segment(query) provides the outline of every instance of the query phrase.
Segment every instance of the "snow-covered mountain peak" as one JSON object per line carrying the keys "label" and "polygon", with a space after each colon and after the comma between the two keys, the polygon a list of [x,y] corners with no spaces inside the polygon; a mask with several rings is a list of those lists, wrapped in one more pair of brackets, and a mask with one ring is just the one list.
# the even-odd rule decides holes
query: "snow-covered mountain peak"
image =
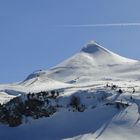
{"label": "snow-covered mountain peak", "polygon": [[116,73],[120,73],[119,70],[130,66],[131,67],[136,64],[137,61],[126,58],[116,54],[103,47],[96,42],[94,41],[90,41],[82,50],[66,60],[54,67],[47,71],[45,70],[38,70],[30,74],[21,84],[28,85],[35,85],[45,83],[45,85],[52,82],[53,83],[57,83],[57,85],[66,85],[63,83],[71,83],[84,80],[80,80],[84,77],[86,77],[86,79],[91,79],[93,78],[95,80],[104,79],[104,77],[107,77],[112,74],[112,77],[115,77]]}
{"label": "snow-covered mountain peak", "polygon": [[[122,72],[120,71],[129,71],[125,69],[129,69],[133,67],[138,61],[126,58],[114,53],[103,47],[94,41],[90,41],[83,49],[82,47],[82,50],[71,57],[67,59],[53,68],[46,72],[47,77],[48,77],[55,80],[68,83],[72,83],[74,82],[76,83],[84,81],[84,82],[89,80],[86,79],[98,80],[103,79],[106,77],[116,77],[116,75],[121,78],[122,76]],[[132,74],[131,76],[127,73],[126,75],[133,78],[135,77]]]}
{"label": "snow-covered mountain peak", "polygon": [[129,63],[133,63],[138,62],[138,61],[126,58],[119,55],[103,47],[95,41],[91,41],[89,42],[83,47],[81,51],[82,53],[87,54],[95,60],[93,61],[95,61],[100,65],[114,64]]}
{"label": "snow-covered mountain peak", "polygon": [[99,52],[97,53],[102,52],[110,52],[110,51],[106,49],[99,44],[95,41],[91,40],[93,41],[88,42],[82,49],[81,51],[83,52],[90,53],[96,53]]}

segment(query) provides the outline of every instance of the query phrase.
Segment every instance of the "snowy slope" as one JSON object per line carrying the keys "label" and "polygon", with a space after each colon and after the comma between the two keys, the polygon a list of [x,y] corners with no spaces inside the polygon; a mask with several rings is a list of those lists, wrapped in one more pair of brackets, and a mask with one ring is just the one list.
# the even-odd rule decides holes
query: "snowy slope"
{"label": "snowy slope", "polygon": [[36,71],[34,72],[27,77],[24,81],[20,83],[20,86],[23,86],[32,91],[35,91],[48,90],[62,88],[72,86],[70,85],[66,83],[65,83],[55,80],[52,79],[47,77],[45,74],[47,74],[43,71]]}
{"label": "snowy slope", "polygon": [[[93,41],[91,41],[82,48],[80,52],[54,67],[48,70],[41,70],[31,73],[23,82],[12,84],[0,85],[0,103],[3,104],[7,103],[10,99],[26,95],[30,92],[36,93],[42,91],[58,90],[60,94],[56,99],[49,99],[51,104],[57,108],[57,112],[48,118],[42,118],[35,120],[30,117],[24,117],[23,124],[15,128],[9,128],[8,126],[1,124],[0,127],[0,139],[9,140],[56,140],[60,140],[64,139],[69,140],[93,140],[97,139],[102,140],[130,140],[132,139],[139,140],[140,134],[139,135],[140,125],[140,62],[138,61],[129,59],[118,55],[110,51]],[[84,105],[84,111],[80,112],[70,106],[70,101],[73,95],[80,98],[80,106]],[[129,106],[118,109],[115,104],[118,103],[126,104]],[[112,85],[116,85],[116,89],[112,89]],[[123,90],[123,93],[118,93],[119,89]]]}
{"label": "snowy slope", "polygon": [[[79,88],[67,89],[65,89],[65,94],[61,96],[59,100],[59,104],[65,106],[68,101],[69,96],[76,94],[80,96],[82,103],[86,104],[87,108],[84,112],[74,112],[69,108],[59,108],[59,111],[52,116],[48,118],[42,118],[38,120],[33,120],[29,118],[24,119],[26,120],[24,124],[18,127],[14,128],[10,128],[4,125],[0,126],[1,131],[0,134],[0,138],[7,140],[11,139],[12,140],[28,140],[32,139],[37,140],[39,139],[44,140],[60,140],[64,139],[77,140],[93,140],[97,139],[102,140],[113,140],[111,139],[120,140],[130,140],[132,139],[139,140],[140,121],[140,88],[137,88],[137,93],[134,94],[135,101],[130,101],[131,92],[131,88],[129,89],[128,87],[137,87],[138,83],[117,82],[113,82],[113,83],[123,87],[127,89],[126,93],[119,96],[117,95],[118,93],[105,88],[103,83],[99,85],[93,82],[92,88],[86,87],[80,88],[81,89],[79,92]],[[107,92],[108,96],[107,100],[119,100],[123,99],[123,103],[125,101],[129,102],[130,106],[128,108],[119,110],[111,106],[106,106],[105,103],[106,101],[100,102],[102,101],[95,100],[95,98],[100,98],[99,94],[101,94],[101,90]],[[94,96],[94,98],[89,98],[90,96]],[[96,106],[97,107],[91,107]]]}
{"label": "snowy slope", "polygon": [[88,80],[92,81],[108,79],[133,79],[137,80],[140,79],[139,72],[140,74],[140,62],[135,60],[129,59],[118,55],[106,49],[100,45],[93,41],[91,41],[82,48],[81,51],[76,54],[63,62],[47,71],[42,71],[44,70],[37,71],[29,75],[26,80],[27,81],[33,78],[40,78],[45,77],[56,80],[56,81],[60,81],[63,83],[82,83]]}
{"label": "snowy slope", "polygon": [[[95,42],[91,41],[83,48],[82,49],[81,51],[70,58],[58,65],[47,72],[46,73],[47,76],[52,78],[56,80],[59,80],[63,82],[67,82],[70,83],[71,81],[80,82],[85,81],[88,79],[95,80],[99,80],[112,77],[113,78],[122,78],[135,79],[140,78],[138,75],[138,74],[140,71],[140,63],[137,61],[125,58],[118,55],[104,48]],[[133,67],[134,69],[134,74],[131,70],[131,74],[130,71]],[[137,69],[134,68],[138,67],[137,68]]]}

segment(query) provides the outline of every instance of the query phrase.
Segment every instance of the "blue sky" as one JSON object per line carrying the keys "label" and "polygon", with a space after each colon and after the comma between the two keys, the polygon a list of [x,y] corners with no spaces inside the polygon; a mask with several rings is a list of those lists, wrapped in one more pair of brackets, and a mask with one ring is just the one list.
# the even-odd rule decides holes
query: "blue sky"
{"label": "blue sky", "polygon": [[101,44],[105,47],[123,56],[131,58],[140,60],[140,26],[132,26],[120,27],[116,26],[110,27],[76,27],[78,28],[58,26],[61,25],[76,25],[97,24],[136,23],[140,23],[140,0],[73,0],[0,0],[0,83],[14,82],[23,80],[27,75],[36,70],[41,69],[47,69],[59,63],[72,55],[77,52],[82,48],[85,43],[91,40],[95,40]]}

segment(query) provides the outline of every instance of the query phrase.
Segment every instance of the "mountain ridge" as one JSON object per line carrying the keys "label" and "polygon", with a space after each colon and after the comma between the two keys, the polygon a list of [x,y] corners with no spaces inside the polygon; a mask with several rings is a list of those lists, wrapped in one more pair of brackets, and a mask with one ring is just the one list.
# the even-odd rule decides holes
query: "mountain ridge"
{"label": "mountain ridge", "polygon": [[[130,68],[130,67],[134,67],[139,61],[126,58],[119,55],[103,47],[94,41],[90,41],[77,53],[72,56],[54,67],[48,70],[39,70],[32,73],[24,80],[27,81],[31,79],[36,77],[36,78],[40,77],[41,78],[45,77],[48,78],[55,80],[58,82],[71,83],[71,81],[75,81],[75,83],[80,82],[80,78],[82,82],[84,77],[84,79],[96,80],[100,80],[105,78],[106,77],[111,77],[116,78],[116,74],[118,75],[120,70],[123,71]],[[129,77],[131,77],[131,75],[127,76],[126,74],[126,78]],[[117,76],[121,78],[123,76]],[[134,77],[133,75],[132,78]]]}
{"label": "mountain ridge", "polygon": [[[136,63],[137,65],[138,61],[126,58],[112,52],[93,41],[91,41],[81,49],[81,51],[52,68],[50,70],[46,71],[46,75],[51,78],[59,81],[66,82],[71,81],[78,78],[78,77],[81,77],[90,75],[90,79],[91,77],[95,77],[95,80],[99,80],[105,78],[103,77],[108,77],[114,73],[114,76],[117,72],[118,74],[119,69],[126,69],[126,67],[133,67]],[[115,70],[118,69],[117,71]],[[98,77],[99,75],[99,79]]]}

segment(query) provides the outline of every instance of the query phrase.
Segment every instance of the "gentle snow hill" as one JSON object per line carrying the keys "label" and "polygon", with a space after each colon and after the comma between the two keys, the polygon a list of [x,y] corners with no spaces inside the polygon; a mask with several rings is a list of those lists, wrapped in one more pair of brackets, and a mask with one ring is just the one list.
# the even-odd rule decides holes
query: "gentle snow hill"
{"label": "gentle snow hill", "polygon": [[46,90],[50,90],[62,88],[69,87],[72,85],[65,83],[55,80],[52,79],[47,77],[45,71],[39,71],[41,70],[37,71],[36,71],[29,75],[24,81],[19,84],[21,86],[23,86],[27,88],[31,91],[38,92],[36,91]]}

